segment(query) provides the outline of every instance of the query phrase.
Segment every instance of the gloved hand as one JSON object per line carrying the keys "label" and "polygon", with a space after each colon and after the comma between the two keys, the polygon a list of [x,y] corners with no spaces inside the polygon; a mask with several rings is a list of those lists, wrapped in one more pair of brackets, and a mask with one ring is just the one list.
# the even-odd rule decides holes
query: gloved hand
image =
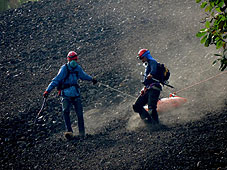
{"label": "gloved hand", "polygon": [[43,94],[43,97],[46,98],[47,98],[49,94],[46,90]]}
{"label": "gloved hand", "polygon": [[147,75],[147,80],[153,79],[151,78],[154,77],[150,74]]}
{"label": "gloved hand", "polygon": [[97,81],[94,77],[92,80],[94,86],[97,82]]}
{"label": "gloved hand", "polygon": [[145,86],[141,91],[140,94],[142,96],[146,93],[147,89]]}

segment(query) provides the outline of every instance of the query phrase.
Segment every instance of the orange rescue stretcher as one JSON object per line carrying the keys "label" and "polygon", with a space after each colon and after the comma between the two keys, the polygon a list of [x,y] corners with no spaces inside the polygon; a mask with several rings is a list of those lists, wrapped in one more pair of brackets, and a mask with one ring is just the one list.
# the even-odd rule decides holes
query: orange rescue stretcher
{"label": "orange rescue stretcher", "polygon": [[[163,98],[158,101],[157,106],[157,112],[159,113],[171,111],[181,106],[188,101],[186,100],[188,99],[181,97],[177,96],[174,94],[169,94],[171,95],[167,98]],[[149,111],[148,110],[148,106],[146,106],[148,105],[144,106],[145,110]]]}

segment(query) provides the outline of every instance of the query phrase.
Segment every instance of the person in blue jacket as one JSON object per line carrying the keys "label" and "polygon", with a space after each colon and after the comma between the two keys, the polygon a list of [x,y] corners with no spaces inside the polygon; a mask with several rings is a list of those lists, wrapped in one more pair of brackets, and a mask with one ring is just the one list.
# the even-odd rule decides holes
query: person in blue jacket
{"label": "person in blue jacket", "polygon": [[[144,87],[141,91],[141,94],[137,99],[134,105],[133,106],[133,110],[139,114],[141,118],[141,119],[146,120],[151,123],[159,123],[159,119],[157,111],[157,103],[159,99],[160,93],[162,90],[162,88],[159,82],[153,79],[157,76],[157,62],[151,55],[149,50],[145,49],[141,49],[138,53],[138,57],[143,63],[147,63],[144,74],[144,82],[143,80]],[[144,105],[148,104],[148,112],[144,109]]]}
{"label": "person in blue jacket", "polygon": [[51,91],[56,87],[58,87],[59,93],[61,97],[62,108],[64,121],[65,121],[66,130],[67,130],[64,135],[68,139],[74,138],[73,137],[73,130],[71,126],[70,116],[70,109],[71,105],[73,105],[75,109],[77,115],[78,121],[79,137],[84,138],[85,136],[85,131],[83,113],[83,108],[80,96],[80,89],[78,83],[79,79],[83,80],[92,81],[94,85],[95,84],[97,83],[97,80],[89,75],[83,71],[82,67],[77,63],[78,59],[78,56],[76,52],[72,51],[70,51],[67,56],[67,58],[68,62],[60,68],[60,69],[57,75],[51,82],[43,94],[44,97],[47,98]]}

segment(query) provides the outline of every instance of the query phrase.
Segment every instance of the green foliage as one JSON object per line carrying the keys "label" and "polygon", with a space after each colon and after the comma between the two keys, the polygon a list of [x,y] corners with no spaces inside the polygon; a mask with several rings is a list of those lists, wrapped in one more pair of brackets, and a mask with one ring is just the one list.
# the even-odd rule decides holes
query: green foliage
{"label": "green foliage", "polygon": [[0,11],[3,11],[8,9],[8,1],[6,0],[0,0]]}
{"label": "green foliage", "polygon": [[3,11],[4,11],[11,8],[16,8],[20,6],[21,4],[31,1],[40,1],[38,0],[0,0],[0,12]]}
{"label": "green foliage", "polygon": [[220,54],[214,54],[219,58],[212,63],[214,64],[218,62],[216,61],[220,62],[220,68],[218,68],[222,71],[226,69],[227,65],[227,53],[226,55],[227,50],[226,46],[227,30],[227,10],[226,12],[227,6],[227,0],[196,0],[196,3],[200,3],[200,7],[207,13],[209,14],[209,17],[207,17],[204,23],[205,23],[205,28],[201,29],[196,35],[197,37],[201,38],[200,42],[206,47],[208,47],[213,44],[216,45],[216,49],[222,49],[224,53]]}

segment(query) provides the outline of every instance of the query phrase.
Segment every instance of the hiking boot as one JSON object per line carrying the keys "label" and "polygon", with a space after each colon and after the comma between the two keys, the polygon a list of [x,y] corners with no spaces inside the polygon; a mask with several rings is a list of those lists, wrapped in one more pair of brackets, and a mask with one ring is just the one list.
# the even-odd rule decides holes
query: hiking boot
{"label": "hiking boot", "polygon": [[152,123],[155,124],[159,124],[159,119],[157,117],[156,119],[152,118]]}
{"label": "hiking boot", "polygon": [[65,131],[64,136],[67,140],[70,140],[74,138],[74,136],[72,132],[66,132]]}
{"label": "hiking boot", "polygon": [[145,118],[147,119],[143,119],[143,122],[146,124],[152,124],[152,119]]}
{"label": "hiking boot", "polygon": [[149,115],[151,115],[153,125],[154,124],[159,124],[159,119],[158,115],[157,110],[151,110],[150,112],[149,110]]}
{"label": "hiking boot", "polygon": [[159,124],[159,119],[157,114],[155,115],[156,114],[152,114],[152,123],[155,124]]}

